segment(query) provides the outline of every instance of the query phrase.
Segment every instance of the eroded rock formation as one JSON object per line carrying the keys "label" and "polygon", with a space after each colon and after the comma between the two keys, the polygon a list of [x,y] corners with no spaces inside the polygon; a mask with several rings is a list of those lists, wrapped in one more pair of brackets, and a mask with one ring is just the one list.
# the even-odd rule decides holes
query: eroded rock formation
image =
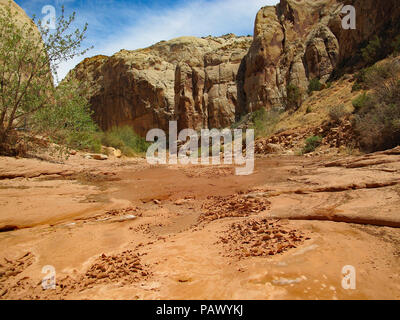
{"label": "eroded rock formation", "polygon": [[[95,119],[104,131],[117,125],[132,125],[139,134],[144,135],[152,128],[167,129],[169,120],[177,120],[179,129],[223,128],[229,126],[242,115],[260,108],[285,107],[288,85],[293,84],[301,90],[303,99],[307,97],[307,90],[310,80],[316,78],[325,83],[337,68],[352,59],[360,48],[374,36],[386,33],[394,35],[399,33],[400,10],[396,5],[396,0],[381,1],[365,0],[281,0],[277,6],[266,6],[258,12],[255,23],[254,38],[229,35],[217,38],[211,37],[204,38],[184,37],[158,43],[148,48],[134,51],[122,50],[111,57],[99,56],[84,60],[75,70],[77,78],[90,86],[90,102],[95,114]],[[346,30],[342,28],[342,19],[345,14],[341,13],[344,4],[352,4],[357,10],[357,30]]]}
{"label": "eroded rock formation", "polygon": [[[311,79],[317,78],[324,82],[328,80],[335,68],[355,56],[360,47],[376,35],[384,33],[399,34],[400,9],[396,0],[383,1],[361,0],[342,1],[338,0],[281,0],[277,7],[264,7],[258,13],[256,18],[253,43],[245,60],[246,69],[244,85],[247,112],[253,111],[263,107],[283,107],[289,82],[298,87],[305,93]],[[340,12],[346,3],[355,6],[357,26],[355,30],[345,30],[342,26],[342,18],[346,15]]]}
{"label": "eroded rock formation", "polygon": [[15,14],[15,21],[17,25],[22,26],[25,24],[32,25],[33,27],[33,32],[35,37],[39,34],[37,29],[34,25],[32,21],[25,12],[15,1],[11,0],[0,0],[0,9],[5,10],[8,8],[11,8],[13,14]]}
{"label": "eroded rock formation", "polygon": [[199,129],[203,128],[226,127],[235,121],[235,114],[238,107],[237,76],[242,60],[251,44],[252,37],[237,37],[232,34],[217,38],[211,37],[204,38],[184,37],[158,43],[148,48],[134,51],[122,50],[111,57],[98,56],[85,60],[75,68],[76,77],[88,85],[90,102],[95,113],[94,117],[104,131],[116,125],[132,125],[139,134],[145,135],[147,131],[153,128],[167,129],[169,120],[178,120],[179,127]]}

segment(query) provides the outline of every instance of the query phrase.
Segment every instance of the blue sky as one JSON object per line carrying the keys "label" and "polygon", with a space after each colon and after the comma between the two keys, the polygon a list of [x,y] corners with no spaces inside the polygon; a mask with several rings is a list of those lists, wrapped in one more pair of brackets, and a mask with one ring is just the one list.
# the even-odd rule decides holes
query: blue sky
{"label": "blue sky", "polygon": [[[154,0],[150,1],[138,0],[15,0],[26,11],[28,15],[43,18],[42,8],[47,5],[53,5],[56,9],[56,14],[60,12],[63,4],[68,15],[75,11],[77,16],[76,25],[81,27],[87,22],[89,26],[86,40],[84,44],[87,48],[94,44],[94,49],[88,52],[87,56],[92,56],[98,54],[112,55],[122,49],[132,50],[149,46],[162,40],[167,40],[181,36],[205,36],[210,35],[217,36],[229,33],[234,33],[238,35],[244,35],[253,34],[254,21],[257,11],[263,6],[276,4],[278,0]],[[83,59],[83,57],[62,64],[59,70],[59,75],[61,79],[65,76],[67,72]]]}

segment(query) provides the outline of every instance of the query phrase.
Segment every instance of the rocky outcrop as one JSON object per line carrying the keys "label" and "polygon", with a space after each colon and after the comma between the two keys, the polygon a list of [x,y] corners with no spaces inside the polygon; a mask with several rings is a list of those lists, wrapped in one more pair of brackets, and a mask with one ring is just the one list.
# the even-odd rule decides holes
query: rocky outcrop
{"label": "rocky outcrop", "polygon": [[326,80],[336,65],[339,53],[339,43],[327,25],[333,15],[337,13],[340,6],[335,0],[328,0],[313,1],[305,0],[295,1],[291,0],[283,0],[275,7],[264,7],[257,14],[254,33],[254,41],[246,59],[246,68],[244,89],[246,96],[246,111],[253,111],[263,107],[281,107],[284,103],[284,99],[286,95],[286,89],[289,83],[295,85],[305,92],[310,78],[319,78]]}
{"label": "rocky outcrop", "polygon": [[39,35],[38,31],[36,27],[33,23],[32,21],[21,7],[12,0],[0,0],[0,10],[4,10],[10,6],[11,9],[13,14],[15,14],[14,18],[17,25],[22,26],[25,24],[32,25],[33,29],[34,36],[35,36]]}
{"label": "rocky outcrop", "polygon": [[[245,60],[245,68],[244,91],[246,100],[245,111],[250,112],[263,107],[284,107],[288,84],[292,84],[301,89],[305,96],[310,79],[319,78],[323,83],[329,79],[336,68],[355,56],[360,47],[374,36],[382,33],[394,35],[400,33],[400,11],[397,0],[382,1],[362,0],[343,1],[339,0],[282,0],[276,7],[264,7],[257,14],[254,33],[254,41]],[[342,28],[342,19],[345,15],[340,12],[344,4],[350,4],[356,8],[357,30],[346,30]]]}
{"label": "rocky outcrop", "polygon": [[339,123],[327,121],[320,125],[315,127],[290,129],[277,133],[266,138],[259,138],[255,144],[255,154],[288,154],[299,152],[304,148],[306,139],[315,136],[322,136],[319,150],[316,152],[310,152],[312,156],[317,156],[324,153],[346,151],[359,148],[355,134],[351,123],[348,119],[344,118]]}
{"label": "rocky outcrop", "polygon": [[169,120],[177,120],[180,129],[185,128],[199,129],[203,128],[226,127],[233,123],[238,105],[237,78],[241,62],[251,44],[252,37],[237,37],[231,34],[221,37],[210,37],[204,38],[184,37],[158,43],[148,48],[134,51],[122,50],[111,57],[98,56],[85,60],[75,68],[75,77],[88,86],[90,103],[94,113],[95,119],[104,131],[114,126],[131,125],[140,134],[144,136],[148,130],[155,128],[168,129]]}
{"label": "rocky outcrop", "polygon": [[[380,1],[364,0],[281,0],[277,6],[266,6],[258,12],[255,23],[254,38],[229,35],[217,38],[211,37],[204,38],[184,37],[158,43],[148,48],[134,51],[123,50],[111,57],[99,56],[85,60],[75,68],[77,78],[88,85],[90,102],[97,122],[104,131],[116,125],[132,125],[139,134],[145,135],[148,130],[154,128],[167,129],[169,120],[177,120],[179,129],[223,128],[229,126],[242,115],[263,108],[286,108],[287,86],[291,84],[299,88],[303,99],[307,98],[307,91],[310,80],[317,78],[324,84],[339,67],[346,63],[354,65],[352,59],[363,45],[376,34],[396,35],[400,32],[400,10],[396,5],[396,0]],[[357,9],[357,30],[343,30],[341,9],[346,4],[351,4]]]}
{"label": "rocky outcrop", "polygon": [[[207,128],[221,128],[229,126],[235,122],[235,115],[239,107],[237,78],[241,62],[251,43],[251,38],[234,38],[231,36],[230,41],[226,41],[221,45],[204,55],[203,64],[198,67],[193,67],[186,63],[179,63],[176,69],[175,86],[175,104],[178,121],[180,128],[192,128],[196,129]],[[212,37],[207,40],[214,41]]]}
{"label": "rocky outcrop", "polygon": [[343,64],[352,58],[367,41],[376,36],[389,39],[393,39],[400,34],[400,8],[398,0],[375,1],[371,0],[346,0],[348,1],[341,1],[354,6],[357,14],[357,26],[355,30],[344,30],[341,26],[341,15],[336,15],[329,21],[328,26],[338,40],[340,45],[339,62]]}

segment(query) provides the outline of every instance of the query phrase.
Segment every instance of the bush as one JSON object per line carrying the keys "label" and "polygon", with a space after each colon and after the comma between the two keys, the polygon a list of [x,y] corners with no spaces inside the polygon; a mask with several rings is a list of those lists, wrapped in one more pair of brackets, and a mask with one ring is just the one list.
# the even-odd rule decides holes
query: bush
{"label": "bush", "polygon": [[303,153],[304,154],[312,152],[321,145],[322,141],[323,138],[319,136],[312,136],[307,139],[305,143],[305,146],[302,151]]}
{"label": "bush", "polygon": [[366,47],[361,50],[362,57],[365,63],[369,64],[374,63],[379,60],[384,58],[385,56],[385,51],[382,44],[381,39],[377,36],[375,36],[368,44]]}
{"label": "bush", "polygon": [[364,93],[360,95],[352,101],[352,104],[354,108],[356,113],[360,111],[361,109],[365,107],[368,101],[368,95],[365,93]]}
{"label": "bush", "polygon": [[361,146],[365,151],[370,152],[380,151],[396,147],[396,146],[400,145],[400,108],[399,104],[393,104],[389,105],[383,104],[373,108],[367,113],[357,115],[355,122],[356,133],[358,134]]}
{"label": "bush", "polygon": [[264,137],[268,136],[272,134],[280,118],[280,111],[276,109],[266,110],[265,108],[261,108],[250,115],[250,119],[253,124],[251,128],[255,130],[255,136],[256,138],[260,137]]}
{"label": "bush", "polygon": [[355,82],[352,87],[352,92],[354,92],[361,91],[363,88],[361,84],[356,82]]}
{"label": "bush", "polygon": [[393,65],[389,63],[379,63],[381,64],[376,64],[370,67],[360,70],[355,76],[356,81],[353,86],[352,91],[355,91],[371,89],[379,85],[383,82],[396,76],[397,73],[400,72],[400,67],[397,65]]}
{"label": "bush", "polygon": [[360,71],[356,73],[354,77],[356,81],[355,82],[353,85],[352,90],[352,92],[361,91],[359,90],[365,89],[365,78],[367,70],[368,69],[361,69]]}
{"label": "bush", "polygon": [[332,82],[327,82],[326,85],[327,90],[328,89],[332,87]]}
{"label": "bush", "polygon": [[399,54],[400,52],[400,35],[396,37],[392,44],[393,50],[395,54]]}
{"label": "bush", "polygon": [[89,150],[97,152],[101,147],[98,128],[91,117],[92,113],[88,105],[88,101],[84,98],[78,82],[70,80],[62,83],[55,89],[55,100],[54,104],[48,105],[34,113],[30,120],[30,130],[34,132],[39,132],[44,135],[50,137],[51,141],[62,146],[79,150]]}
{"label": "bush", "polygon": [[365,94],[357,98],[353,103],[356,109],[355,122],[355,130],[358,136],[362,149],[369,152],[379,151],[395,147],[400,144],[400,82],[397,75],[393,75],[386,79],[373,82],[373,90],[369,95]]}
{"label": "bush", "polygon": [[289,83],[287,87],[286,105],[286,109],[291,110],[296,110],[301,106],[302,102],[302,94],[300,88],[295,85],[291,83]]}
{"label": "bush", "polygon": [[343,119],[348,113],[344,105],[339,105],[332,107],[329,111],[329,116],[332,121],[336,123],[339,123],[341,119]]}
{"label": "bush", "polygon": [[315,78],[311,80],[308,87],[308,93],[310,94],[314,91],[321,91],[323,86],[318,78]]}
{"label": "bush", "polygon": [[142,154],[146,152],[149,146],[145,139],[136,134],[132,127],[126,126],[121,127],[115,127],[108,131],[103,134],[101,141],[103,145],[116,148],[121,150],[124,155],[129,156],[134,156],[138,154]]}
{"label": "bush", "polygon": [[365,77],[365,82],[367,89],[370,89],[378,87],[383,83],[390,79],[395,78],[400,70],[399,65],[395,65],[390,63],[381,63],[370,67],[366,70]]}

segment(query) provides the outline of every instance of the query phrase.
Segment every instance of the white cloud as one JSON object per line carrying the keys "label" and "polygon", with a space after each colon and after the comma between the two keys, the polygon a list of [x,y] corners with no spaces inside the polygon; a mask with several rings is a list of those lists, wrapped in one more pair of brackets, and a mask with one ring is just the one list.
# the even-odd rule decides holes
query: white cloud
{"label": "white cloud", "polygon": [[[122,49],[132,50],[149,46],[157,42],[183,36],[203,36],[212,35],[216,36],[231,33],[241,34],[245,31],[252,34],[254,20],[257,12],[263,6],[276,4],[278,0],[217,0],[213,1],[205,0],[186,1],[179,7],[149,10],[148,8],[117,7],[110,12],[109,7],[99,8],[94,11],[78,12],[79,23],[86,20],[91,26],[97,30],[94,34],[97,38],[92,35],[86,43],[95,44],[95,49],[90,51],[86,56],[92,56],[98,54],[111,55]],[[127,23],[122,23],[116,27],[113,34],[103,39],[101,33],[102,19],[119,19],[121,14],[126,18],[131,15],[132,19]],[[83,59],[81,57],[62,64],[59,70],[59,75],[61,79],[78,63]]]}

